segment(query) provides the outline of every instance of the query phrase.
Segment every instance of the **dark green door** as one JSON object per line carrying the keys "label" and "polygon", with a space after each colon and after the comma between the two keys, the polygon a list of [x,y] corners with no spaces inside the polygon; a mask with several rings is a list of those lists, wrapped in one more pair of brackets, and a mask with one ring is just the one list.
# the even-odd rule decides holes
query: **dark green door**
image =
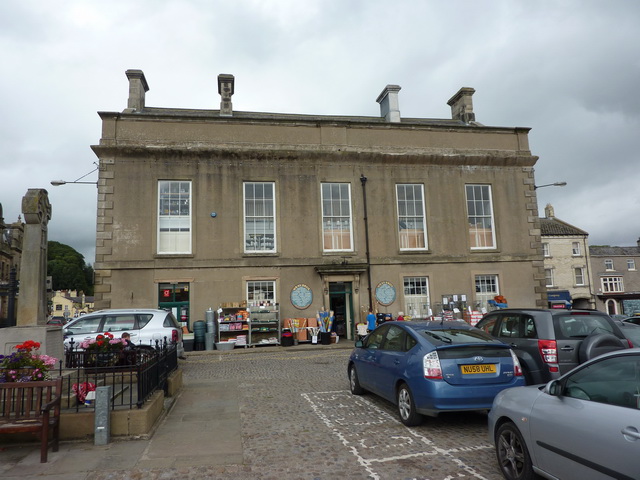
{"label": "dark green door", "polygon": [[192,331],[192,326],[190,321],[189,294],[189,283],[160,283],[158,294],[158,308],[171,311],[181,325],[186,326]]}

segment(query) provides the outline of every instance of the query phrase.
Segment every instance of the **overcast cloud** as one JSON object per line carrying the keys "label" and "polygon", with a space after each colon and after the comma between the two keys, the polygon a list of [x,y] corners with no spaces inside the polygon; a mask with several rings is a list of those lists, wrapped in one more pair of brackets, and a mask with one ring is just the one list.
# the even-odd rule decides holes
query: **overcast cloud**
{"label": "overcast cloud", "polygon": [[[146,100],[148,106],[218,109],[217,74],[228,73],[235,75],[234,109],[246,111],[379,116],[377,97],[386,84],[400,84],[400,109],[403,117],[451,118],[447,100],[463,86],[475,88],[474,107],[477,121],[489,126],[530,127],[530,151],[540,157],[535,169],[537,185],[566,180],[568,186],[538,189],[540,215],[547,203],[552,203],[557,217],[589,232],[590,245],[634,245],[640,234],[640,174],[636,141],[640,128],[640,27],[640,2],[629,0],[578,0],[525,2],[512,0],[395,0],[262,0],[136,0],[83,1],[3,0],[0,4],[0,199],[7,224],[18,220],[22,198],[29,188],[47,188],[53,210],[48,239],[71,245],[93,264],[95,243],[96,190],[94,185],[50,186],[51,179],[74,180],[94,169],[97,159],[89,146],[98,143],[102,131],[97,111],[123,111],[128,99],[127,69],[143,69],[150,87]],[[83,180],[97,180],[96,172]]]}

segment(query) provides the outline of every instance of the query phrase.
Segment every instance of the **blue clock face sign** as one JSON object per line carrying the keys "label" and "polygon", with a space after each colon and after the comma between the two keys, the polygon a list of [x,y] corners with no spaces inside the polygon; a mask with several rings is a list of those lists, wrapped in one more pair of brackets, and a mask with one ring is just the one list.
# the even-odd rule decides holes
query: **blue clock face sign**
{"label": "blue clock face sign", "polygon": [[291,302],[293,306],[299,309],[304,309],[308,308],[311,304],[313,299],[312,291],[310,287],[304,284],[299,284],[294,286],[291,292]]}
{"label": "blue clock face sign", "polygon": [[384,281],[379,283],[376,288],[375,291],[376,300],[381,304],[387,306],[391,304],[395,301],[396,297],[396,290],[394,286],[389,282]]}

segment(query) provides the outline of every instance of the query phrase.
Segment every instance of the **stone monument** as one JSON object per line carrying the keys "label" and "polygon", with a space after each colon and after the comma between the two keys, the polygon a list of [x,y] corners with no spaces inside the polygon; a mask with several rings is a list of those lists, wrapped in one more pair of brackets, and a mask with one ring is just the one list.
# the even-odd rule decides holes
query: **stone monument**
{"label": "stone monument", "polygon": [[29,189],[22,200],[22,209],[25,223],[23,241],[23,246],[20,270],[20,284],[16,327],[5,328],[0,330],[0,349],[5,355],[12,352],[14,346],[28,340],[39,341],[41,345],[39,353],[61,358],[63,354],[63,340],[61,328],[47,325],[47,303],[46,290],[48,223],[51,217],[51,206],[48,199],[48,192],[43,189]]}

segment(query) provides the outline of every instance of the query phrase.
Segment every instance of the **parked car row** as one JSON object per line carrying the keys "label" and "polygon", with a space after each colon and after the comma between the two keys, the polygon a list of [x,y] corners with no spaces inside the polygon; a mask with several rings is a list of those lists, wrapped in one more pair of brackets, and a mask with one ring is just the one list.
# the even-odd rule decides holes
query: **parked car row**
{"label": "parked car row", "polygon": [[368,391],[388,400],[396,406],[400,420],[407,426],[419,425],[425,416],[435,416],[442,412],[473,410],[489,411],[489,436],[495,444],[498,462],[503,475],[510,480],[534,479],[535,474],[558,479],[640,478],[640,462],[634,461],[640,450],[640,349],[634,347],[640,339],[640,325],[614,320],[602,312],[586,310],[503,309],[488,313],[474,328],[463,321],[387,322],[356,343],[347,365],[350,390],[356,396]]}

